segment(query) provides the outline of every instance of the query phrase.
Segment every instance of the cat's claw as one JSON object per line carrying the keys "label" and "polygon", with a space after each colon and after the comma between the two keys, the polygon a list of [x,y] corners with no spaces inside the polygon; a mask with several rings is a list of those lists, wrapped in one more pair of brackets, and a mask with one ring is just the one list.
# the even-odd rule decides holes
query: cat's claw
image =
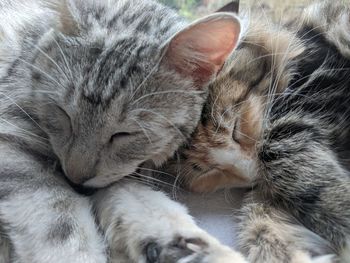
{"label": "cat's claw", "polygon": [[[147,245],[146,249],[146,253],[147,263],[159,263],[180,262],[192,262],[193,259],[197,262],[202,262],[200,261],[204,256],[204,249],[208,246],[205,242],[200,239],[192,238],[194,239],[186,239],[182,237],[178,237],[173,241],[163,248],[162,247],[153,242]],[[187,260],[192,259],[191,261]]]}
{"label": "cat's claw", "polygon": [[240,254],[233,251],[227,247],[221,245],[212,247],[207,242],[200,238],[189,238],[177,237],[165,247],[161,248],[161,246],[153,242],[149,243],[146,247],[145,250],[147,261],[147,263],[189,263],[193,262],[200,263],[247,263],[244,259]]}

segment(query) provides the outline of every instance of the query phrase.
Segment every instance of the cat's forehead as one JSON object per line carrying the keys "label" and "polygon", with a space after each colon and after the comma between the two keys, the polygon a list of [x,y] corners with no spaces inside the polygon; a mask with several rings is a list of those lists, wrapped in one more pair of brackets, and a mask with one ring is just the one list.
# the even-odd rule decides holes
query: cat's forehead
{"label": "cat's forehead", "polygon": [[214,83],[211,85],[208,105],[211,109],[212,115],[220,119],[224,116],[231,118],[250,100],[254,98],[264,98],[272,89],[275,92],[280,92],[288,87],[288,84],[293,74],[292,68],[294,58],[303,52],[303,46],[293,33],[282,28],[278,28],[268,23],[264,23],[257,19],[252,19],[248,27],[243,33],[242,40],[237,49],[232,54]]}
{"label": "cat's forehead", "polygon": [[116,35],[124,35],[133,36],[138,35],[139,37],[143,36],[145,41],[152,40],[161,42],[168,39],[171,36],[178,30],[177,26],[181,27],[184,26],[184,22],[182,18],[178,16],[175,12],[154,1],[136,0],[111,0],[109,1],[95,1],[92,8],[85,8],[82,15],[88,31],[93,37],[101,35],[103,37],[112,38]]}
{"label": "cat's forehead", "polygon": [[288,82],[292,74],[291,67],[295,58],[303,52],[304,47],[293,31],[289,31],[284,28],[280,28],[269,23],[263,23],[258,18],[252,20],[242,36],[242,40],[238,47],[229,59],[214,86],[212,93],[224,92],[228,94],[224,100],[232,99],[234,103],[245,98],[250,93],[256,93],[261,95],[265,92],[269,90],[270,86],[275,85],[276,91],[280,91],[287,88]]}
{"label": "cat's forehead", "polygon": [[83,53],[79,52],[76,56],[82,56],[85,58],[77,58],[82,62],[80,75],[82,80],[78,84],[81,95],[88,100],[97,104],[102,103],[107,104],[120,93],[130,92],[139,85],[156,69],[166,42],[181,26],[181,19],[175,13],[153,1],[112,1],[97,2],[93,9],[86,9],[82,15],[85,20],[87,28],[83,43],[85,46]]}
{"label": "cat's forehead", "polygon": [[107,103],[121,92],[131,92],[147,76],[156,65],[160,52],[157,44],[139,41],[136,37],[125,37],[115,40],[110,46],[106,46],[96,51],[98,53],[92,57],[89,51],[87,57],[87,61],[83,68],[82,76],[84,76],[83,81],[80,85],[82,96],[91,101],[97,103]]}

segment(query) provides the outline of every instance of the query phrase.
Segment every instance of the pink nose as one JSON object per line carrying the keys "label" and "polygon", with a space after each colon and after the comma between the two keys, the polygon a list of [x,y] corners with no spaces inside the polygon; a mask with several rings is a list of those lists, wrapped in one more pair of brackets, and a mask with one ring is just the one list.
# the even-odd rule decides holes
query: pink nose
{"label": "pink nose", "polygon": [[[81,157],[83,156],[77,156],[71,155],[69,159],[65,162],[64,169],[66,177],[73,183],[79,185],[83,184],[86,181],[92,178],[93,176],[94,165],[93,162],[87,162],[82,158]],[[78,158],[73,158],[75,157],[80,157]]]}
{"label": "pink nose", "polygon": [[70,166],[65,169],[66,177],[73,183],[79,185],[84,183],[87,179],[81,171],[75,167],[74,166]]}

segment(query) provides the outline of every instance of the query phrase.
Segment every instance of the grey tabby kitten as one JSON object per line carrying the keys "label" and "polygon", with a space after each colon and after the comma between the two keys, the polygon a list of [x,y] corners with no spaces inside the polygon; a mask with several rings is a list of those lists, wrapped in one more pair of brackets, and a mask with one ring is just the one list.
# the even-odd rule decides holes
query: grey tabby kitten
{"label": "grey tabby kitten", "polygon": [[246,187],[251,188],[241,212],[239,241],[241,250],[250,262],[262,263],[339,262],[350,262],[349,254],[350,222],[350,49],[350,4],[342,1],[324,1],[312,5],[294,22],[286,26],[275,25],[264,17],[254,14],[249,18],[246,29],[242,34],[241,42],[224,68],[210,88],[210,94],[199,125],[194,133],[190,143],[182,152],[182,168],[184,179],[188,187],[197,192],[214,191],[219,188]]}
{"label": "grey tabby kitten", "polygon": [[100,190],[90,198],[78,194],[69,186],[64,177],[76,184],[93,187],[104,187],[134,172],[147,161],[158,165],[165,161],[192,132],[199,118],[206,95],[206,86],[218,72],[236,44],[240,30],[239,22],[233,15],[223,14],[208,17],[186,26],[184,21],[173,12],[151,0],[102,0],[59,0],[55,1],[33,0],[0,0],[0,116],[0,209],[2,262],[40,263],[73,262],[95,263],[112,262],[220,262],[229,261],[244,262],[241,256],[227,248],[198,228],[184,207],[172,201],[163,194],[133,182],[123,181],[107,189]]}

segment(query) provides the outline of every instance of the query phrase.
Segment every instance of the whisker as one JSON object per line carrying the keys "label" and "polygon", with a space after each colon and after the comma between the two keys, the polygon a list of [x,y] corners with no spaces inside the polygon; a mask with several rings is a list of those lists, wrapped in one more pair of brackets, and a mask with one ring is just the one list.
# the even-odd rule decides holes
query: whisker
{"label": "whisker", "polygon": [[153,181],[151,182],[156,182],[161,184],[162,185],[173,187],[173,184],[168,183],[150,176],[145,175],[137,172],[132,173],[134,174],[141,177],[142,178],[149,180]]}
{"label": "whisker", "polygon": [[[20,127],[1,117],[0,116],[0,120],[15,128],[20,131],[24,132],[24,133],[32,136],[43,140],[46,141],[50,141],[47,138],[40,136],[34,133],[28,131]],[[1,129],[0,131],[1,133]]]}
{"label": "whisker", "polygon": [[159,63],[157,63],[146,76],[135,90],[131,96],[131,98],[132,100],[138,91],[146,82],[152,75],[157,69],[159,65]]}
{"label": "whisker", "polygon": [[16,106],[28,117],[29,117],[30,120],[34,122],[33,123],[43,131],[45,130],[29,115],[20,105],[19,105],[11,98],[9,96],[2,92],[0,92],[0,94],[4,96],[9,100]]}
{"label": "whisker", "polygon": [[181,131],[177,128],[175,124],[173,123],[167,118],[161,114],[153,111],[152,110],[144,109],[136,109],[131,112],[140,111],[148,112],[160,117],[170,124],[179,134],[182,137],[186,139],[186,138]]}
{"label": "whisker", "polygon": [[65,62],[66,66],[66,67],[69,71],[71,78],[72,81],[74,79],[73,74],[73,73],[69,64],[66,56],[63,51],[61,47],[55,38],[56,37],[52,37],[52,38],[58,47],[63,58]]}
{"label": "whisker", "polygon": [[171,90],[167,91],[162,91],[150,93],[143,96],[139,98],[132,102],[132,106],[133,105],[142,100],[146,98],[151,96],[167,94],[171,93],[175,93],[190,94],[202,94],[205,92],[201,91],[188,91],[174,90]]}
{"label": "whisker", "polygon": [[21,61],[31,67],[37,70],[42,73],[50,79],[55,83],[65,89],[65,87],[50,75],[34,65],[20,58],[17,59],[20,61]]}
{"label": "whisker", "polygon": [[138,177],[130,176],[126,176],[128,177],[124,177],[123,180],[133,182],[137,182],[147,186],[154,187],[154,184],[150,182],[144,180]]}
{"label": "whisker", "polygon": [[146,132],[146,128],[142,125],[140,125],[142,124],[135,119],[133,118],[130,119],[133,121],[140,127],[147,138],[151,145],[153,145],[153,143],[147,131]]}
{"label": "whisker", "polygon": [[175,176],[171,174],[160,170],[157,170],[149,168],[139,167],[138,169],[142,170],[149,171],[161,174],[167,175],[173,177]]}
{"label": "whisker", "polygon": [[66,78],[67,81],[69,81],[69,79],[65,72],[57,63],[56,61],[41,49],[37,46],[34,46],[34,48],[35,48],[40,52],[52,62],[61,72]]}

